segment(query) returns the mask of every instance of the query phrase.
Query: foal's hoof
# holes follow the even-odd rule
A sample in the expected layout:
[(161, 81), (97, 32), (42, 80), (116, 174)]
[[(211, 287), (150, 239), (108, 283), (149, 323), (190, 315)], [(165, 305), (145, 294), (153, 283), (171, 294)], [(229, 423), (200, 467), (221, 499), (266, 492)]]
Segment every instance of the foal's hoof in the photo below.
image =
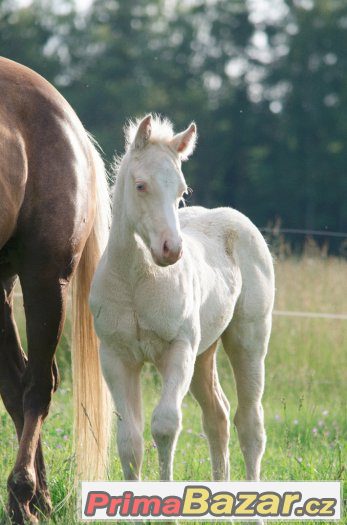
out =
[(259, 520), (247, 521), (243, 521), (239, 522), (242, 523), (244, 525), (264, 525), (264, 520), (257, 519)]

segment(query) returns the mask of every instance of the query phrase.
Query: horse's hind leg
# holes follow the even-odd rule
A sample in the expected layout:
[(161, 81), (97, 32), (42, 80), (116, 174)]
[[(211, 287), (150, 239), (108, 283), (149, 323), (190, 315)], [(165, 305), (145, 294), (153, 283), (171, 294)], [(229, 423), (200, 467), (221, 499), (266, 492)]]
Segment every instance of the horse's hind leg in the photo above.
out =
[[(15, 425), (18, 438), (20, 440), (23, 428), (24, 421), (23, 410), (23, 392), (22, 381), (26, 366), (26, 357), (21, 347), (20, 341), (13, 313), (13, 288), (16, 278), (8, 278), (3, 281), (0, 290), (1, 297), (0, 300), (1, 307), (0, 322), (0, 358), (1, 362), (0, 373), (0, 393), (5, 406)], [(35, 460), (35, 468), (38, 481), (36, 491), (31, 504), (31, 509), (34, 513), (37, 507), (41, 513), (48, 515), (51, 510), (51, 502), (47, 486), (45, 468), (40, 439)], [(16, 501), (12, 501), (10, 504), (11, 509), (17, 508), (15, 515), (18, 515), (19, 511)]]
[(13, 304), (13, 287), (15, 283), (15, 278), (10, 278), (5, 280), (1, 281), (0, 294), (0, 306), (1, 310), (0, 317), (0, 358), (1, 362), (0, 371), (0, 393), (5, 406), (15, 425), (19, 440), (21, 435), (23, 423), (22, 396), (21, 380), (26, 366), (26, 358), (20, 344), (19, 337), (12, 310)]
[(238, 405), (234, 421), (237, 429), (240, 445), (245, 459), (247, 479), (252, 480), (259, 480), (261, 459), (265, 449), (266, 438), (263, 417), (263, 410), (261, 402), (264, 386), (264, 361), (267, 350), (271, 327), (271, 316), (250, 321), (241, 319), (234, 319), (222, 336), (223, 345), (232, 365), (236, 382)]
[(229, 480), (229, 472), (229, 417), (230, 407), (220, 385), (216, 365), (216, 352), (218, 341), (196, 359), (194, 373), (191, 384), (190, 390), (201, 406), (202, 414), (203, 427), (208, 439), (212, 463), (213, 480)]
[(36, 455), (42, 456), (39, 438), (42, 424), (48, 413), (52, 393), (55, 388), (57, 379), (54, 355), (63, 325), (66, 301), (66, 281), (60, 279), (55, 269), (59, 261), (45, 261), (45, 267), (38, 261), (29, 261), (20, 273), (26, 317), (28, 348), (28, 363), (23, 378), (23, 401), (24, 423), (16, 462), (8, 481), (8, 485), (10, 496), (10, 509), (15, 514), (14, 519), (18, 524), (27, 521), (33, 523), (37, 521), (32, 512), (32, 507), (35, 502), (35, 493), (39, 483), (45, 482), (45, 475), (43, 461), (35, 464)]

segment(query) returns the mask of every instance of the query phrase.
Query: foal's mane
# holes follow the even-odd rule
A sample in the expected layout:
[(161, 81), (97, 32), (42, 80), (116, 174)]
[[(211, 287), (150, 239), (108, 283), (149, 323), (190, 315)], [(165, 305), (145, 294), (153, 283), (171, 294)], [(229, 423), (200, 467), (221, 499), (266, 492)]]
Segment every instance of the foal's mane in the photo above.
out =
[[(151, 130), (151, 134), (149, 142), (153, 144), (168, 144), (174, 136), (173, 126), (170, 120), (157, 114), (152, 114)], [(126, 151), (130, 146), (135, 138), (138, 127), (143, 118), (143, 117), (133, 120), (129, 120), (124, 129), (126, 146)]]
[[(149, 141), (152, 144), (168, 144), (174, 136), (173, 125), (170, 120), (157, 114), (152, 114), (151, 135)], [(125, 145), (125, 153), (128, 151), (135, 138), (139, 125), (144, 117), (140, 117), (135, 119), (129, 119), (124, 127)], [(120, 165), (125, 154), (115, 154), (113, 161), (113, 170), (114, 178), (116, 178), (119, 171)]]

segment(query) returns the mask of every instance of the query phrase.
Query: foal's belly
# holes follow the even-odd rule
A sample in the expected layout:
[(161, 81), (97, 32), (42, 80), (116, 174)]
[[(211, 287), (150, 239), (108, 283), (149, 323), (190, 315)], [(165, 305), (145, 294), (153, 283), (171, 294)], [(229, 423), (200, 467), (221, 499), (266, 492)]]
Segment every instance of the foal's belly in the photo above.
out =
[(211, 311), (201, 312), (201, 338), (198, 350), (198, 356), (204, 352), (214, 343), (218, 340), (232, 320), (234, 309), (234, 303), (230, 302), (229, 305), (224, 305), (223, 309)]

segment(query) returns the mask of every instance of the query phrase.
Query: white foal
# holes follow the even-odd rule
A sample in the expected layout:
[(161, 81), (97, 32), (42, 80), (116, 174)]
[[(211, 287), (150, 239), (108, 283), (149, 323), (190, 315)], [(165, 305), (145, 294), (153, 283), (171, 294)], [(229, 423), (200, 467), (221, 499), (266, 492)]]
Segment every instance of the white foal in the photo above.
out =
[(204, 428), (209, 441), (214, 480), (224, 480), (229, 478), (228, 442), (229, 438), (229, 405), (218, 379), (215, 350), (220, 336), (232, 366), (236, 381), (238, 400), (235, 422), (249, 480), (259, 480), (261, 458), (266, 447), (261, 400), (264, 384), (264, 361), (270, 334), (274, 292), (274, 280), (272, 260), (266, 244), (259, 231), (244, 215), (230, 208), (205, 209), (201, 207), (177, 208), (187, 188), (180, 164), (193, 152), (196, 139), (196, 125), (192, 124), (183, 132), (174, 136), (170, 122), (149, 115), (140, 122), (129, 126), (126, 133), (127, 141), (126, 152), (119, 164), (114, 194), (114, 214), (108, 245), (94, 277), (90, 300), (96, 331), (101, 341), (100, 355), (104, 374), (112, 394), (119, 416), (117, 437), (118, 449), (126, 479), (140, 479), (143, 451), (143, 422), (141, 402), (140, 373), (144, 361), (153, 361), (162, 376), (162, 395), (152, 417), (152, 433), (158, 449), (161, 480), (172, 480), (174, 451), (181, 426), (181, 403), (189, 388), (201, 406)]

